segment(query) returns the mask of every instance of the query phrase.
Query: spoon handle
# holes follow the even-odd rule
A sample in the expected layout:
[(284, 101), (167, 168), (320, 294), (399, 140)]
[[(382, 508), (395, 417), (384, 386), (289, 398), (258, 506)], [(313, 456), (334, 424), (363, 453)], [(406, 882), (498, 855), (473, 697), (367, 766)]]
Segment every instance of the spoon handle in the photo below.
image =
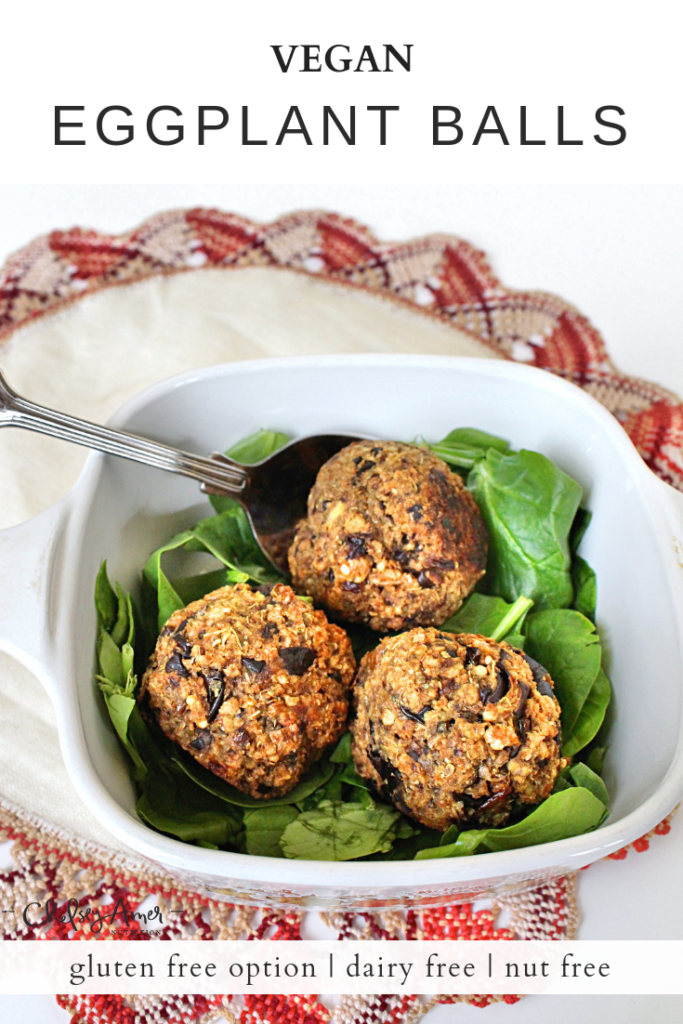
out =
[(220, 461), (186, 452), (125, 432), (94, 424), (29, 402), (14, 392), (0, 373), (0, 425), (28, 429), (194, 479), (221, 493), (241, 495), (246, 487), (247, 475), (243, 468), (221, 456)]

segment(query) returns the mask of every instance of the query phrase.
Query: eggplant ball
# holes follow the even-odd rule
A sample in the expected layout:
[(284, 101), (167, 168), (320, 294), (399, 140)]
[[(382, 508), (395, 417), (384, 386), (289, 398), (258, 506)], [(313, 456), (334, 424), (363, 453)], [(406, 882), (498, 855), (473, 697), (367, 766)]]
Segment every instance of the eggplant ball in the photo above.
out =
[(174, 613), (165, 624), (143, 679), (140, 698), (144, 712), (154, 717), (163, 732), (211, 772), (250, 796), (268, 798), (287, 794), (329, 745), (339, 739), (346, 727), (350, 687), (355, 671), (355, 661), (347, 634), (284, 584), (258, 590), (241, 584), (222, 588)]
[(299, 524), (289, 552), (289, 564), (294, 587), (346, 621), (362, 621), (381, 633), (419, 625), (440, 625), (455, 613), (486, 571), (487, 533), (480, 511), (458, 475), (430, 451), (403, 443), (387, 441), (356, 441), (331, 458), (321, 469), (308, 499), (308, 517)]
[(460, 828), (498, 827), (524, 805), (538, 804), (551, 794), (557, 775), (567, 762), (560, 755), (560, 710), (551, 679), (544, 668), (505, 642), (497, 643), (478, 635), (445, 633), (432, 628), (418, 628), (384, 640), (362, 660), (354, 689), (353, 756), (357, 772), (369, 781), (378, 794), (426, 826), (444, 831), (454, 824)]

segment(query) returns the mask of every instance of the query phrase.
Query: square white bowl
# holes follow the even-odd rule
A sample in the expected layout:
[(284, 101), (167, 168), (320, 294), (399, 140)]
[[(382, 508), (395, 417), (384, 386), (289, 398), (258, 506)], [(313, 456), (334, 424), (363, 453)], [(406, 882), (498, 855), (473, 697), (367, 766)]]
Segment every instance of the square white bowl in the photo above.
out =
[(591, 834), (520, 850), (432, 861), (328, 863), (274, 859), (200, 849), (156, 833), (138, 821), (127, 759), (114, 735), (92, 678), (96, 622), (93, 601), (94, 580), (101, 561), (106, 557), (111, 578), (133, 588), (151, 550), (210, 510), (194, 482), (108, 456), (91, 455), (79, 481), (63, 502), (25, 524), (0, 533), (0, 564), (6, 584), (0, 597), (0, 646), (27, 664), (44, 683), (55, 705), (64, 759), (75, 786), (92, 812), (119, 840), (168, 869), (196, 890), (231, 901), (346, 909), (454, 902), (532, 886), (547, 878), (574, 871), (638, 838), (661, 820), (683, 796), (682, 681), (683, 574), (680, 562), (683, 498), (649, 472), (620, 426), (602, 406), (577, 388), (547, 373), (513, 363), (461, 358), (371, 355), (312, 357), (231, 364), (187, 374), (155, 386), (126, 404), (112, 420), (113, 425), (201, 454), (226, 447), (263, 426), (297, 436), (338, 430), (410, 441), (418, 435), (437, 440), (457, 426), (473, 426), (508, 438), (513, 447), (540, 450), (581, 483), (593, 519), (580, 550), (598, 574), (598, 624), (605, 646), (615, 696), (605, 775), (612, 802), (608, 822)]

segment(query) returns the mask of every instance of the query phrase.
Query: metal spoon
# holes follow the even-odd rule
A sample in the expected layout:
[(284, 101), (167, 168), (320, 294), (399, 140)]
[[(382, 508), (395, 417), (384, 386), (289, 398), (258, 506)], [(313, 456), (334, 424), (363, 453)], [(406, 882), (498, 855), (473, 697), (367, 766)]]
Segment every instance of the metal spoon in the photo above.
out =
[(191, 454), (135, 435), (94, 424), (32, 403), (15, 393), (0, 373), (0, 425), (31, 430), (198, 480), (205, 493), (234, 497), (245, 509), (261, 549), (271, 563), (281, 571), (287, 572), (287, 552), (297, 522), (306, 515), (307, 497), (321, 466), (337, 452), (358, 438), (342, 434), (318, 435), (295, 440), (254, 466), (242, 466), (219, 452), (207, 457)]

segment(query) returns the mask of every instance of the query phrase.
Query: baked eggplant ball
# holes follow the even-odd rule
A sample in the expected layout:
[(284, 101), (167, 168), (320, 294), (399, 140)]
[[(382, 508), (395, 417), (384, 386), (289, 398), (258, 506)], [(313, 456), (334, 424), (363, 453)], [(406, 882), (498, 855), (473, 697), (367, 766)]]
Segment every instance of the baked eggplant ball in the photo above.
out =
[(464, 828), (501, 826), (520, 806), (537, 804), (550, 795), (557, 775), (567, 762), (560, 756), (560, 709), (548, 672), (517, 649), (471, 634), (451, 635), (432, 628), (418, 628), (384, 640), (362, 660), (354, 690), (353, 756), (357, 772), (371, 782), (377, 793), (426, 826), (445, 831), (451, 824)]
[(345, 448), (323, 466), (309, 495), (307, 518), (300, 523), (289, 551), (289, 564), (294, 587), (345, 620), (366, 622), (375, 630), (386, 632), (422, 625), (440, 625), (457, 610), (485, 572), (488, 535), (479, 509), (458, 475), (430, 451), (393, 441), (358, 441)]
[(142, 683), (140, 699), (147, 714), (153, 714), (163, 732), (214, 774), (251, 796), (268, 798), (287, 794), (328, 745), (338, 739), (346, 727), (349, 693), (355, 670), (355, 661), (347, 634), (284, 584), (258, 590), (242, 584), (219, 589), (173, 614), (163, 628)]

